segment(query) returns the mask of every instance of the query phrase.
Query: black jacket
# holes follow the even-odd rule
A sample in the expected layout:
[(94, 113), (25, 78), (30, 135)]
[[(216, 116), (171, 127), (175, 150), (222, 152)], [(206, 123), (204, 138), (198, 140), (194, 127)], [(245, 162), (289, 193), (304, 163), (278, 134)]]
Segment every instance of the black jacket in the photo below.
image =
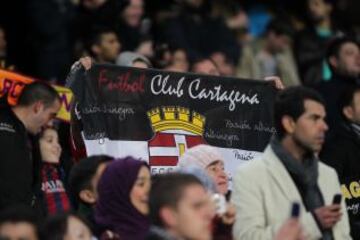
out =
[(72, 22), (75, 15), (75, 9), (70, 0), (38, 0), (34, 1), (27, 1), (27, 8), (29, 30), (28, 28), (29, 35), (24, 41), (28, 42), (29, 50), (33, 56), (31, 64), (34, 64), (34, 69), (31, 69), (31, 73), (43, 80), (57, 79), (58, 83), (63, 83), (63, 80), (66, 76), (67, 71), (70, 66), (72, 54), (71, 37), (70, 29), (72, 26)]
[(10, 205), (17, 204), (23, 204), (31, 206), (33, 201), (33, 182), (34, 176), (31, 143), (30, 139), (24, 125), (16, 116), (11, 109), (11, 107), (6, 104), (6, 100), (3, 98), (0, 105), (0, 180), (0, 210)]
[(342, 116), (339, 105), (339, 102), (343, 93), (349, 88), (353, 88), (360, 85), (360, 79), (358, 78), (342, 76), (335, 73), (333, 73), (331, 80), (326, 82), (321, 82), (315, 85), (314, 87), (323, 97), (325, 101), (325, 104), (327, 116), (327, 122), (329, 126), (331, 133), (335, 131), (340, 127), (342, 120)]
[(148, 240), (176, 240), (176, 238), (172, 236), (164, 229), (160, 227), (155, 226), (151, 226), (148, 234), (145, 239)]
[(294, 51), (295, 49), (295, 55), (298, 65), (298, 69), (302, 80), (304, 85), (311, 85), (315, 84), (319, 82), (323, 79), (323, 65), (325, 58), (326, 53), (326, 49), (329, 38), (321, 37), (317, 34), (315, 30), (311, 29), (307, 29), (299, 33), (296, 37)]
[(360, 239), (360, 166), (360, 137), (356, 135), (348, 123), (342, 126), (342, 128), (337, 131), (333, 140), (325, 145), (321, 153), (321, 159), (327, 164), (333, 167), (337, 172), (341, 184), (341, 190), (346, 201), (350, 222), (352, 239)]
[(213, 18), (203, 14), (199, 14), (188, 11), (183, 13), (178, 17), (170, 20), (166, 23), (162, 34), (165, 42), (167, 42), (171, 45), (185, 49), (189, 55), (190, 60), (197, 60), (198, 58), (207, 57), (213, 53), (219, 51), (224, 53), (236, 64), (240, 55), (240, 47), (237, 43), (233, 34), (225, 25), (224, 19), (220, 18)]
[(112, 0), (106, 0), (104, 4), (99, 7), (95, 9), (88, 9), (81, 4), (78, 8), (76, 14), (73, 24), (73, 34), (77, 40), (85, 41), (93, 34), (94, 28), (105, 26), (112, 28), (114, 28), (118, 20), (118, 15), (122, 10), (124, 6), (124, 1)]

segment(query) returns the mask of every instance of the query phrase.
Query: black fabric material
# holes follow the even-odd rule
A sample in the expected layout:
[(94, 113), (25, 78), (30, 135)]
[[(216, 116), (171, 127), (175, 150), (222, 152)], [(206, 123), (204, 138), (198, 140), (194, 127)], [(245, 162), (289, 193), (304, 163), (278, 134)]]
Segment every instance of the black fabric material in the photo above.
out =
[[(34, 177), (33, 170), (34, 166), (32, 157), (31, 142), (25, 127), (21, 121), (17, 118), (8, 105), (3, 104), (0, 109), (0, 170), (0, 210), (10, 205), (20, 204), (24, 204), (31, 207), (33, 203), (33, 181)], [(4, 98), (0, 101), (4, 104)]]
[(351, 127), (350, 125), (352, 131), (355, 133), (358, 139), (360, 138), (360, 125), (356, 123), (351, 123)]
[(120, 40), (122, 47), (121, 51), (135, 51), (136, 49), (139, 45), (142, 39), (145, 38), (145, 35), (141, 33), (141, 29), (139, 25), (139, 27), (132, 27), (128, 25), (123, 22), (120, 22), (115, 28), (118, 36)]
[(36, 1), (28, 1), (27, 5), (28, 9), (29, 19), (27, 20), (29, 24), (29, 34), (28, 39), (25, 40), (28, 44), (33, 57), (34, 69), (35, 71), (31, 73), (44, 80), (57, 80), (57, 83), (62, 84), (66, 76), (71, 60), (72, 49), (71, 42), (70, 28), (74, 17), (75, 9), (70, 0), (38, 0)]
[[(342, 183), (343, 194), (347, 207), (350, 223), (352, 239), (360, 239), (360, 195), (359, 190), (360, 172), (360, 138), (353, 130), (350, 123), (344, 123), (334, 136), (333, 141), (326, 143), (320, 155), (322, 160), (327, 164), (333, 167), (337, 172), (341, 185)], [(346, 193), (344, 195), (344, 188)]]
[(319, 83), (313, 86), (323, 97), (325, 101), (325, 105), (327, 116), (327, 122), (329, 126), (328, 136), (331, 138), (333, 133), (341, 126), (342, 120), (341, 112), (339, 109), (339, 101), (342, 95), (346, 89), (353, 88), (360, 85), (360, 78), (353, 78), (344, 76), (334, 73), (330, 81)]
[(295, 41), (295, 48), (294, 46), (296, 61), (297, 59), (299, 73), (304, 85), (308, 85), (307, 86), (315, 84), (319, 82), (323, 79), (323, 63), (325, 58), (326, 50), (326, 46), (330, 38), (319, 37), (314, 29), (310, 28), (301, 32), (296, 36)]
[(186, 50), (189, 55), (190, 60), (195, 60), (198, 58), (207, 57), (211, 54), (218, 51), (224, 52), (234, 63), (237, 63), (240, 55), (240, 47), (235, 40), (233, 33), (227, 28), (223, 19), (221, 18), (213, 18), (196, 13), (183, 12), (179, 17), (169, 20), (165, 27), (164, 25), (163, 35), (164, 41), (170, 43), (170, 45), (186, 49)]
[(233, 239), (232, 232), (233, 224), (224, 224), (221, 218), (219, 217), (215, 217), (213, 221), (213, 235), (212, 233), (213, 239), (220, 240), (231, 240)]
[(102, 232), (102, 229), (96, 224), (95, 219), (93, 206), (90, 205), (82, 202), (80, 202), (79, 205), (77, 212), (80, 215), (87, 220), (88, 225), (89, 225), (91, 230), (94, 235), (95, 236), (100, 237)]
[(146, 240), (176, 240), (176, 238), (172, 236), (162, 228), (158, 227), (153, 225), (154, 226), (151, 226), (148, 234), (146, 238)]
[(71, 104), (71, 108), (70, 115), (71, 113), (70, 128), (71, 148), (70, 150), (75, 161), (79, 161), (82, 157), (83, 158), (87, 156), (84, 142), (81, 135), (83, 128), (81, 121), (81, 114), (79, 109), (78, 104), (77, 98), (82, 99), (84, 90), (83, 82), (75, 79), (82, 79), (86, 73), (84, 67), (77, 61), (72, 67), (66, 79), (66, 86), (72, 90), (74, 94), (73, 99)]
[(112, 0), (108, 0), (102, 5), (96, 9), (88, 9), (81, 5), (77, 10), (77, 15), (74, 21), (73, 28), (73, 33), (76, 39), (86, 40), (92, 32), (95, 27), (101, 26), (105, 26), (114, 28), (118, 20), (118, 16), (124, 6), (124, 1)]
[[(77, 79), (71, 87), (77, 99), (83, 125), (84, 135), (85, 140), (94, 140), (108, 137), (111, 140), (126, 140), (149, 141), (155, 136), (147, 113), (153, 109), (161, 109), (167, 106), (174, 106), (189, 109), (204, 116), (206, 120), (204, 127), (203, 139), (210, 145), (244, 149), (252, 151), (263, 151), (273, 133), (272, 120), (272, 107), (275, 91), (272, 85), (265, 81), (245, 80), (240, 81), (234, 78), (220, 77), (205, 75), (169, 72), (152, 69), (140, 69), (129, 67), (122, 67), (111, 65), (95, 65), (81, 78)], [(242, 129), (235, 127), (227, 127), (227, 121), (239, 123), (245, 122), (252, 127)], [(167, 89), (178, 89), (178, 94), (159, 92), (160, 86)], [(200, 91), (207, 94), (198, 98)], [(137, 86), (133, 92), (131, 86)], [(227, 137), (214, 136), (220, 134)], [(229, 136), (236, 139), (229, 139)]]

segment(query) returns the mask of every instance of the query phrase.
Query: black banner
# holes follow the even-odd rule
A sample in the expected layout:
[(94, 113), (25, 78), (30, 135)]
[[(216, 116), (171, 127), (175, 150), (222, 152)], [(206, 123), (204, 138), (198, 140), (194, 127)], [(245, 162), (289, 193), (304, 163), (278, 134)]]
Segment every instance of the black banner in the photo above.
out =
[(141, 69), (108, 65), (94, 65), (83, 80), (77, 89), (72, 89), (78, 98), (84, 129), (84, 135), (86, 140), (102, 139), (107, 138), (114, 141), (123, 140), (149, 141), (155, 136), (155, 132), (171, 128), (171, 124), (178, 126), (180, 130), (191, 130), (195, 133), (200, 133), (207, 144), (225, 148), (242, 149), (252, 151), (263, 151), (274, 131), (272, 120), (273, 108), (273, 102), (276, 91), (272, 82), (239, 79), (187, 73), (168, 72), (151, 69)]

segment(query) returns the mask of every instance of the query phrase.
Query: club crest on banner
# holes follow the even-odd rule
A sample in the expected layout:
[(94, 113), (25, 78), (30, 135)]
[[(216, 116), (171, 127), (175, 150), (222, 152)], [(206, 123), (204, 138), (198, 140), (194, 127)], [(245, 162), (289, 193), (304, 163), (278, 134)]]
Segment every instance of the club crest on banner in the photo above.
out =
[(197, 112), (185, 108), (173, 106), (165, 106), (167, 107), (154, 108), (147, 112), (149, 118), (155, 135), (148, 143), (149, 151), (149, 164), (154, 172), (166, 171), (170, 171), (177, 166), (179, 158), (187, 149), (197, 145), (205, 143), (203, 135), (205, 124), (205, 117)]

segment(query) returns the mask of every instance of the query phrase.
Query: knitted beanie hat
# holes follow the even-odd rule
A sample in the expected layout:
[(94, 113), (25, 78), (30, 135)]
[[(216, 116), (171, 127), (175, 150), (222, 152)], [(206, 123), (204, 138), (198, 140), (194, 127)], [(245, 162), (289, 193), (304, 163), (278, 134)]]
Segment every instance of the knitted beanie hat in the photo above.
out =
[(204, 169), (212, 163), (216, 161), (224, 161), (223, 158), (217, 150), (216, 148), (208, 145), (201, 144), (187, 150), (180, 158), (178, 166), (181, 167), (197, 166), (203, 169)]

